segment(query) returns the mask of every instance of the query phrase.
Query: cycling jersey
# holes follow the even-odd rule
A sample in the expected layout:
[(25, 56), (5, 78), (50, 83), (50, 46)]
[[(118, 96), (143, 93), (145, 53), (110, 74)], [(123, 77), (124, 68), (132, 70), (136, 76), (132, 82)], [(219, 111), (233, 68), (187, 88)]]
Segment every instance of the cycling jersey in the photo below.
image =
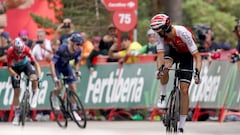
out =
[(35, 62), (35, 59), (31, 53), (31, 51), (29, 47), (25, 46), (23, 49), (22, 53), (19, 55), (16, 54), (13, 47), (10, 47), (7, 51), (7, 64), (9, 67), (12, 66), (21, 66), (25, 65), (30, 62)]
[(173, 26), (174, 37), (172, 38), (167, 37), (163, 38), (158, 35), (157, 42), (157, 48), (158, 52), (160, 51), (164, 51), (164, 43), (165, 43), (172, 46), (178, 53), (185, 53), (190, 52), (192, 54), (198, 50), (197, 47), (197, 45), (195, 43), (195, 39), (192, 32), (187, 28), (183, 26), (177, 25), (173, 25), (172, 28)]
[(57, 50), (52, 59), (55, 63), (56, 61), (56, 67), (63, 68), (69, 65), (69, 61), (73, 59), (75, 60), (75, 63), (79, 62), (81, 53), (81, 50), (80, 50), (77, 52), (71, 53), (68, 48), (68, 44), (66, 43), (64, 43), (60, 46), (59, 46), (58, 50)]
[(69, 77), (66, 81), (68, 84), (73, 82), (76, 81), (76, 78), (74, 77), (72, 69), (69, 63), (70, 61), (74, 59), (75, 63), (78, 63), (80, 59), (81, 54), (81, 50), (77, 51), (78, 52), (71, 53), (69, 50), (68, 45), (67, 43), (63, 43), (58, 49), (51, 60), (55, 62), (55, 71), (58, 78), (60, 77), (60, 74), (62, 74)]

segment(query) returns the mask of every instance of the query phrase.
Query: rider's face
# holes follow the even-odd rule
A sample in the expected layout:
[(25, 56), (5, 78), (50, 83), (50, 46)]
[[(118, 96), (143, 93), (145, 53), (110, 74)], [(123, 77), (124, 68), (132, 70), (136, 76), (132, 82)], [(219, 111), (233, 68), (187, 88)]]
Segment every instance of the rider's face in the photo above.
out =
[(76, 52), (80, 50), (81, 48), (81, 46), (75, 43), (73, 43), (73, 50)]

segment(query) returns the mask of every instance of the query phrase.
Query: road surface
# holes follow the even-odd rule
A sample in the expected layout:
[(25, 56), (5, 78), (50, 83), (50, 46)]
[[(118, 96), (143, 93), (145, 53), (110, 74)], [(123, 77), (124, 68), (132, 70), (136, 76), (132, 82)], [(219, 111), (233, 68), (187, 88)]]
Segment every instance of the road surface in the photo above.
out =
[[(162, 135), (166, 134), (163, 126), (161, 122), (153, 121), (155, 122), (147, 121), (88, 121), (86, 129), (81, 129), (76, 126), (74, 122), (69, 122), (68, 128), (64, 129), (60, 128), (55, 122), (27, 122), (25, 127), (18, 126), (14, 126), (10, 123), (6, 122), (0, 122), (0, 135)], [(228, 122), (220, 123), (215, 121), (213, 122), (187, 122), (186, 124), (185, 135), (240, 135), (240, 122)]]

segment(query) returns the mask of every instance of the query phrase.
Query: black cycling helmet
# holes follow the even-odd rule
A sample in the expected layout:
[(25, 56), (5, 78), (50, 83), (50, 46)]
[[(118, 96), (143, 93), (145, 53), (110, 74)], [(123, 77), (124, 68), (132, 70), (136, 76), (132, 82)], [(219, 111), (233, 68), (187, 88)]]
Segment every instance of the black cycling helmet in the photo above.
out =
[(81, 35), (80, 34), (80, 33), (75, 32), (71, 34), (70, 41), (72, 41), (72, 42), (77, 44), (78, 45), (82, 45), (84, 40), (83, 39)]

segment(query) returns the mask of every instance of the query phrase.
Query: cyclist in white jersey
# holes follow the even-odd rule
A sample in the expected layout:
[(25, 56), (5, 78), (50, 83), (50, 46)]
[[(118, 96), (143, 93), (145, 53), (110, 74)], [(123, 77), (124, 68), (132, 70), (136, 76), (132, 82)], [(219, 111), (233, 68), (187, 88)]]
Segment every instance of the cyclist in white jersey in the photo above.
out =
[[(199, 85), (200, 81), (199, 75), (201, 70), (202, 63), (200, 54), (198, 51), (193, 34), (189, 29), (183, 26), (177, 25), (171, 25), (170, 19), (168, 15), (162, 14), (157, 14), (152, 18), (150, 23), (151, 27), (154, 31), (158, 33), (157, 54), (157, 68), (158, 70), (157, 75), (157, 79), (160, 79), (161, 92), (158, 104), (158, 107), (165, 108), (166, 104), (166, 86), (168, 82), (169, 78), (168, 69), (172, 66), (174, 62), (179, 62), (180, 69), (186, 69), (193, 70), (193, 61), (195, 61), (195, 83)], [(180, 105), (180, 112), (179, 133), (183, 133), (184, 126), (186, 119), (189, 107), (189, 97), (188, 93), (190, 84), (192, 77), (192, 72), (180, 72), (180, 91), (181, 95), (180, 100), (181, 98)], [(165, 48), (168, 47), (168, 49)]]

